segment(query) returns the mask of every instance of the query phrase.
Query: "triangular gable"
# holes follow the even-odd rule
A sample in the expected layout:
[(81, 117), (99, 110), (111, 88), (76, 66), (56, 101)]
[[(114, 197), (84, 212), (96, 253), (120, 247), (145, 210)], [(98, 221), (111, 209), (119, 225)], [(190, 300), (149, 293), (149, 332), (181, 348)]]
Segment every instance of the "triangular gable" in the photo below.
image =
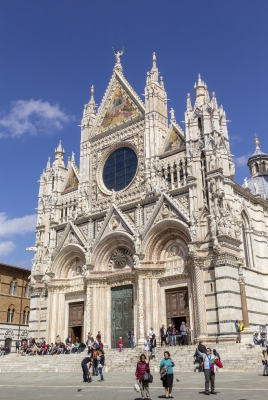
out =
[(93, 248), (94, 247), (95, 248), (100, 241), (102, 237), (106, 235), (107, 233), (111, 233), (113, 231), (124, 231), (128, 233), (128, 234), (135, 235), (136, 232), (134, 226), (114, 204), (112, 204), (109, 211), (108, 212), (106, 217), (103, 222), (101, 227), (95, 239)]
[(67, 175), (66, 179), (64, 183), (64, 187), (63, 191), (67, 191), (72, 189), (76, 189), (78, 187), (79, 181), (78, 175), (76, 170), (75, 169), (71, 163), (71, 166), (67, 174)]
[(168, 152), (170, 152), (176, 150), (185, 146), (185, 140), (184, 133), (182, 130), (178, 125), (171, 123), (163, 148), (163, 153)]
[(56, 257), (64, 246), (65, 245), (76, 243), (76, 244), (80, 244), (81, 246), (86, 248), (87, 244), (86, 240), (82, 234), (77, 226), (76, 226), (71, 222), (69, 222), (66, 227), (64, 232), (61, 237), (59, 241), (59, 243), (53, 255), (53, 260)]
[(166, 193), (162, 192), (158, 202), (155, 207), (149, 218), (144, 230), (143, 235), (143, 240), (147, 234), (152, 226), (160, 220), (167, 218), (174, 218), (174, 217), (178, 218), (185, 223), (189, 224), (190, 220), (189, 216), (184, 207), (183, 207), (177, 202), (175, 202), (173, 198)]
[(109, 129), (128, 123), (136, 122), (138, 120), (145, 114), (145, 107), (142, 101), (120, 72), (114, 70), (114, 73), (107, 89), (99, 109), (94, 126), (92, 130), (93, 134), (99, 134)]

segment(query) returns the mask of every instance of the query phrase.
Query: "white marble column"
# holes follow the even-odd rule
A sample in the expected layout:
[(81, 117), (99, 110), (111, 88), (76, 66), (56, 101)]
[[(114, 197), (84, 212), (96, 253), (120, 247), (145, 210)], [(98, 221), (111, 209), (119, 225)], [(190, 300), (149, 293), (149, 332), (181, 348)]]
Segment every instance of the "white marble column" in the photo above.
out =
[(144, 328), (144, 281), (143, 277), (139, 275), (138, 278), (138, 325), (139, 328), (138, 333), (139, 334), (138, 339), (138, 345), (141, 346), (143, 345), (144, 341), (144, 333), (145, 335)]

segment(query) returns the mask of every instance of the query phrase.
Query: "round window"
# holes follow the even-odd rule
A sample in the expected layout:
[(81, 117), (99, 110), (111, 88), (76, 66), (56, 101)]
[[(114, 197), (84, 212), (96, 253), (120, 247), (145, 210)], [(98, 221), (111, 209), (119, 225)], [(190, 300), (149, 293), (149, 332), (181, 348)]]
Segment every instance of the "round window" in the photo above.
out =
[(137, 156), (135, 152), (131, 148), (127, 147), (122, 147), (113, 152), (108, 158), (104, 166), (103, 173), (103, 181), (107, 189), (116, 191), (120, 191), (129, 185), (133, 179), (135, 175), (137, 168)]

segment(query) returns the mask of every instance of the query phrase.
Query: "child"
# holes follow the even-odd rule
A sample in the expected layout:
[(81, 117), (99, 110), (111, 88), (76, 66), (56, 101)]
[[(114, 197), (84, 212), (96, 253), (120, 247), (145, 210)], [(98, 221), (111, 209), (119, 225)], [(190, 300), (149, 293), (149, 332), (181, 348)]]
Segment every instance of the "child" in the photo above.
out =
[(119, 337), (119, 352), (123, 352), (122, 351), (123, 344), (122, 337)]

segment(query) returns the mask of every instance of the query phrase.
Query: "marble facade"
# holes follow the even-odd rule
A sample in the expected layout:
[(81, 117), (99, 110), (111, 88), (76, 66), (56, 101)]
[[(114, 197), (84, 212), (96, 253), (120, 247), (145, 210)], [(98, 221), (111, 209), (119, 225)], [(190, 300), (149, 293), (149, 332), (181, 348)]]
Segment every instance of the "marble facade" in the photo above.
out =
[[(195, 98), (193, 106), (189, 93), (187, 97), (184, 129), (177, 123), (173, 108), (168, 119), (167, 98), (163, 78), (159, 76), (155, 54), (153, 54), (152, 69), (147, 73), (144, 102), (125, 79), (119, 55), (100, 107), (96, 112), (93, 86), (89, 103), (85, 105), (81, 125), (80, 168), (76, 166), (74, 153), (65, 166), (63, 148), (61, 142), (55, 151), (55, 159), (51, 165), (50, 158), (41, 176), (38, 200), (38, 221), (31, 278), (32, 293), (30, 331), (33, 336), (53, 342), (58, 333), (65, 339), (70, 333), (70, 305), (83, 303), (82, 340), (90, 330), (95, 334), (101, 329), (104, 344), (110, 348), (113, 333), (111, 288), (129, 285), (133, 286), (133, 329), (138, 342), (143, 343), (144, 337), (152, 325), (159, 336), (159, 327), (171, 321), (168, 317), (167, 293), (187, 290), (187, 300), (179, 314), (173, 309), (173, 317), (186, 318), (196, 338), (228, 340), (235, 335), (234, 320), (249, 317), (245, 328), (250, 332), (256, 324), (265, 325), (267, 320), (268, 282), (267, 272), (268, 204), (266, 198), (234, 182), (235, 169), (230, 149), (226, 115), (222, 106), (218, 106), (215, 92), (211, 97), (199, 74), (195, 89)], [(137, 154), (138, 164), (132, 182), (121, 190), (109, 190), (103, 181), (103, 170), (109, 157), (119, 149), (130, 148)], [(246, 302), (242, 300), (241, 291), (246, 294)]]

